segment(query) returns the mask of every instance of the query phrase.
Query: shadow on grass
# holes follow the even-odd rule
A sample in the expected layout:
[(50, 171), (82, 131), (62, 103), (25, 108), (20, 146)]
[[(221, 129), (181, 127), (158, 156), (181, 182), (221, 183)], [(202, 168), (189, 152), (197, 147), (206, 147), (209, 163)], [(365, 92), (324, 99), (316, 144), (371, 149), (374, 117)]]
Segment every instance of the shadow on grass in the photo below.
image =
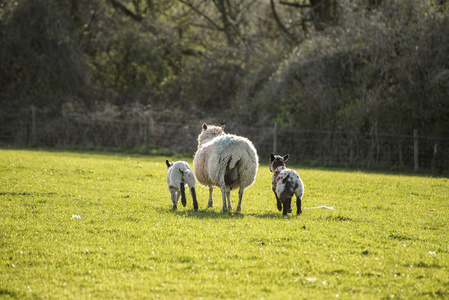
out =
[[(169, 213), (177, 216), (184, 217), (200, 219), (242, 219), (249, 216), (258, 218), (267, 219), (281, 219), (285, 217), (280, 213), (275, 212), (259, 213), (251, 213), (237, 212), (233, 210), (225, 212), (219, 211), (209, 208), (200, 209), (196, 211), (192, 208), (178, 208), (177, 210), (161, 208), (155, 209), (160, 213)], [(296, 217), (296, 214), (289, 214), (288, 218)]]
[(164, 209), (166, 208), (161, 208), (155, 209), (162, 213), (168, 214), (167, 213), (182, 217), (185, 217), (201, 219), (241, 219), (245, 217), (245, 215), (241, 213), (238, 213), (233, 210), (227, 212), (217, 211), (210, 208), (198, 209), (200, 210), (196, 211), (192, 208), (186, 207), (187, 208), (182, 207), (175, 210), (170, 208)]

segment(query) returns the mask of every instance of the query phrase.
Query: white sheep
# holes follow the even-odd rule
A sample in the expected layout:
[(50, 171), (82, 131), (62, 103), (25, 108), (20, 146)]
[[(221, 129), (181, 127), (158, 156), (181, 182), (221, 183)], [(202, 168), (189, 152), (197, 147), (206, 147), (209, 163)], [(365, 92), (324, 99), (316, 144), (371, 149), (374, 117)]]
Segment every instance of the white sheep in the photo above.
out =
[[(194, 173), (197, 180), (201, 185), (209, 187), (209, 194), (208, 207), (212, 207), (214, 203), (212, 197), (213, 187), (216, 186), (220, 187), (222, 193), (223, 207), (224, 212), (232, 209), (230, 197), (230, 191), (234, 188), (239, 188), (239, 200), (236, 211), (241, 211), (243, 193), (244, 189), (248, 187), (254, 183), (259, 163), (257, 152), (252, 142), (243, 137), (224, 133), (224, 126), (216, 126), (203, 123), (201, 132), (198, 137), (198, 149), (195, 154), (193, 162), (194, 168)], [(226, 203), (226, 197), (228, 201), (228, 206)]]
[(194, 175), (189, 166), (187, 162), (184, 161), (170, 162), (166, 159), (167, 171), (167, 180), (168, 188), (170, 192), (173, 206), (173, 209), (178, 209), (178, 203), (180, 196), (181, 198), (181, 202), (184, 207), (186, 206), (185, 184), (188, 184), (192, 198), (193, 202), (194, 210), (198, 212), (198, 205), (196, 197), (195, 184), (195, 179)]
[(292, 212), (291, 204), (292, 196), (296, 194), (297, 214), (302, 214), (301, 203), (304, 192), (304, 185), (297, 172), (291, 169), (286, 168), (285, 163), (289, 158), (291, 156), (288, 154), (284, 156), (275, 155), (271, 154), (270, 159), (270, 171), (273, 172), (272, 180), (272, 184), (271, 186), (277, 200), (277, 206), (279, 211), (283, 210), (283, 215), (286, 215)]

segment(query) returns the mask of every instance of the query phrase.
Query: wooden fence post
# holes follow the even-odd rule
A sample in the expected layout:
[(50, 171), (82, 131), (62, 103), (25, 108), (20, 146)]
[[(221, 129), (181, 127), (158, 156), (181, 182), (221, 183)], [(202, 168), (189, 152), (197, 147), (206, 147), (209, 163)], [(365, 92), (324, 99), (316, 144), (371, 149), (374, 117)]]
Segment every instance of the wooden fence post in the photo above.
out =
[(418, 171), (419, 167), (419, 153), (418, 134), (418, 130), (415, 129), (414, 132), (413, 136), (414, 142), (414, 170), (415, 172)]
[(434, 147), (434, 149), (431, 164), (431, 170), (434, 171), (435, 171), (438, 164), (437, 158), (439, 157), (438, 147), (438, 143), (435, 142)]

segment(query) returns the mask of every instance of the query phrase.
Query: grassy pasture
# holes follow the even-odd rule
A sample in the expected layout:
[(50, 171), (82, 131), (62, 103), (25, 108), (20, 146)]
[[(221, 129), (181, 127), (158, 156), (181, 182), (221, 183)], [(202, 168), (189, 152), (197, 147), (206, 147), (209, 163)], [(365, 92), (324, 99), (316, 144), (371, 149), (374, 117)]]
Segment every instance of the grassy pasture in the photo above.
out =
[[(449, 179), (420, 176), (368, 173), (352, 171), (295, 168), (303, 179), (305, 186), (303, 215), (283, 217), (277, 210), (275, 198), (270, 189), (270, 173), (267, 164), (260, 165), (255, 185), (245, 190), (242, 213), (222, 213), (219, 189), (214, 190), (215, 207), (206, 209), (208, 189), (197, 185), (199, 212), (193, 210), (191, 196), (187, 194), (187, 206), (172, 210), (165, 178), (166, 174), (165, 157), (128, 156), (115, 154), (6, 150), (0, 150), (0, 298), (67, 298), (132, 299), (155, 298), (172, 299), (211, 298), (262, 299), (384, 299), (449, 298)], [(237, 191), (233, 191), (231, 197), (236, 208)], [(331, 211), (318, 206), (335, 207)]]

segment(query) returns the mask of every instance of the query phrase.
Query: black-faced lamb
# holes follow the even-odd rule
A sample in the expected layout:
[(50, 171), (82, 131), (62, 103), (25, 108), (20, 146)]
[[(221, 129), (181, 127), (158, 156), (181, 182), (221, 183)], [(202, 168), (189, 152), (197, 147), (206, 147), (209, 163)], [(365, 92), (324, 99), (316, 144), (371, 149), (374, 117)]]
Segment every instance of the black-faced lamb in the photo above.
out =
[(270, 162), (270, 171), (273, 172), (271, 187), (277, 199), (277, 206), (279, 211), (283, 210), (283, 215), (286, 215), (292, 212), (291, 203), (293, 195), (296, 195), (297, 214), (302, 214), (301, 204), (304, 191), (304, 185), (297, 172), (291, 169), (286, 168), (285, 162), (289, 159), (290, 155), (288, 154), (283, 156), (271, 154), (269, 162)]
[(198, 203), (196, 198), (195, 183), (195, 179), (194, 175), (189, 166), (187, 162), (184, 161), (170, 162), (166, 159), (167, 171), (167, 182), (170, 193), (173, 206), (172, 209), (178, 209), (178, 204), (179, 198), (181, 198), (181, 202), (184, 207), (186, 206), (186, 202), (185, 187), (186, 183), (189, 187), (191, 196), (192, 196), (194, 210), (198, 212)]
[[(201, 132), (198, 137), (198, 148), (193, 161), (195, 177), (201, 185), (209, 187), (209, 193), (208, 208), (213, 206), (212, 192), (214, 186), (220, 187), (222, 193), (223, 207), (224, 212), (232, 209), (230, 197), (230, 191), (239, 187), (239, 200), (236, 211), (241, 211), (243, 193), (244, 189), (248, 187), (254, 183), (259, 163), (257, 152), (251, 141), (243, 137), (224, 133), (224, 126), (216, 126), (203, 123)], [(226, 198), (228, 201), (226, 205)]]

